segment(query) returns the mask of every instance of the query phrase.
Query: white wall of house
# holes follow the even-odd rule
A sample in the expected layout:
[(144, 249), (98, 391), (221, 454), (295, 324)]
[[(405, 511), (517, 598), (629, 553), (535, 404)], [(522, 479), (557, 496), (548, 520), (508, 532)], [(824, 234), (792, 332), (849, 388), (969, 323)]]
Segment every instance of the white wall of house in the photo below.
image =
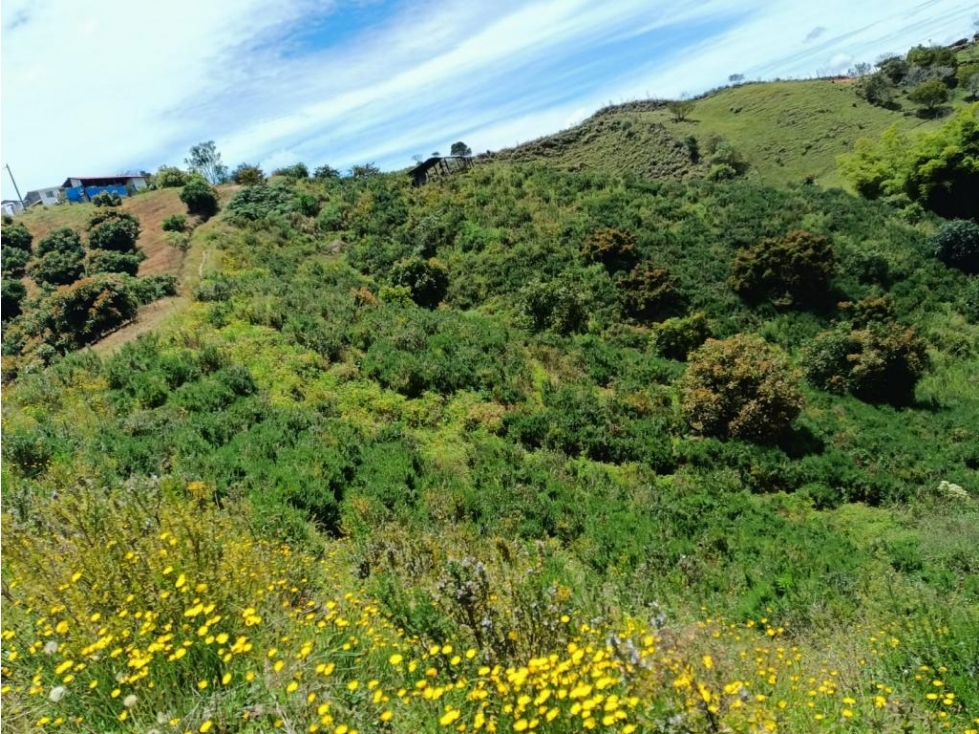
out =
[(0, 206), (4, 215), (13, 216), (23, 211), (23, 207), (19, 201), (4, 201)]
[(41, 203), (46, 207), (55, 205), (59, 203), (59, 196), (61, 189), (60, 187), (50, 187), (48, 188), (36, 190), (39, 195)]
[(141, 190), (147, 188), (147, 183), (145, 178), (139, 177), (132, 177), (127, 181), (137, 190)]

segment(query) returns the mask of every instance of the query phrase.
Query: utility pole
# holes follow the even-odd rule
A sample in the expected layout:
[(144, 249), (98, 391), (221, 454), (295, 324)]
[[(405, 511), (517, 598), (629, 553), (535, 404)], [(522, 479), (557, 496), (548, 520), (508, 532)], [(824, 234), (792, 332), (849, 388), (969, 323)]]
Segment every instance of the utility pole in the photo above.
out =
[(12, 182), (23, 210), (27, 210), (22, 197), (11, 170), (9, 164), (6, 164), (5, 167)]

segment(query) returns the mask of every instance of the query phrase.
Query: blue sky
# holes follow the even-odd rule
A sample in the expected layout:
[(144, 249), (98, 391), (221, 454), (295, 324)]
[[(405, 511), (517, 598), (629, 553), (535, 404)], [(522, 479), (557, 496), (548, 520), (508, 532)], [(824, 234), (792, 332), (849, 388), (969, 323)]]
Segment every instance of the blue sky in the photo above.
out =
[[(834, 73), (918, 43), (945, 43), (970, 34), (978, 11), (973, 0), (808, 0), (302, 0), (169, 0), (155, 3), (126, 0), (4, 0), (0, 9), (0, 160), (15, 171), (21, 191), (59, 183), (69, 175), (92, 175), (181, 163), (191, 144), (214, 138), (227, 164), (258, 162), (267, 170), (301, 160), (312, 166), (327, 163), (339, 168), (370, 161), (388, 169), (409, 166), (413, 155), (445, 150), (459, 138), (478, 151), (508, 146), (571, 126), (608, 102), (696, 93), (725, 82), (732, 72), (754, 79)], [(4, 172), (1, 195), (14, 195)]]

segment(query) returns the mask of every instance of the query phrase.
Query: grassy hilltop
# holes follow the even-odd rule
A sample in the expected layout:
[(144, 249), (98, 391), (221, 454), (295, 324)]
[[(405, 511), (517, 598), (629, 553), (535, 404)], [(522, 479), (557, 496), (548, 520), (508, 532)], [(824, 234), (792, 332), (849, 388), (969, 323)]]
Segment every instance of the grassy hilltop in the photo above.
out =
[[(800, 181), (835, 182), (832, 159), (854, 135), (875, 135), (897, 118), (912, 130), (918, 121), (858, 101), (852, 90), (821, 81), (743, 85), (699, 100), (685, 123), (653, 104), (603, 111), (577, 129), (484, 159), (472, 170), (412, 189), (406, 176), (363, 167), (348, 176), (290, 174), (222, 191), (217, 216), (191, 218), (181, 238), (162, 236), (162, 221), (180, 211), (175, 187), (138, 195), (119, 208), (140, 217), (139, 245), (163, 270), (133, 279), (87, 273), (77, 283), (39, 288), (4, 325), (2, 730), (96, 732), (668, 732), (973, 732), (979, 727), (979, 289), (970, 267), (969, 224), (950, 226), (931, 213)], [(89, 321), (129, 322), (105, 304), (152, 276), (173, 275), (177, 297), (150, 333), (113, 333), (108, 349)], [(710, 180), (710, 162), (692, 164), (686, 136), (721, 133), (749, 167), (733, 179)], [(34, 248), (58, 227), (84, 228), (96, 208), (69, 207), (23, 217)], [(94, 226), (76, 255), (87, 269), (98, 259)], [(72, 297), (90, 281), (103, 289), (80, 307)], [(62, 332), (78, 322), (90, 331), (86, 342)]]
[[(608, 173), (631, 173), (641, 177), (686, 177), (706, 174), (705, 162), (692, 160), (684, 141), (693, 135), (702, 146), (713, 137), (723, 138), (739, 152), (749, 167), (748, 176), (768, 185), (798, 184), (811, 177), (822, 186), (843, 186), (845, 182), (837, 171), (836, 156), (850, 152), (858, 138), (875, 138), (894, 123), (904, 132), (930, 131), (940, 125), (940, 119), (918, 116), (904, 89), (896, 92), (893, 109), (873, 105), (857, 94), (862, 81), (843, 77), (836, 79), (796, 80), (741, 84), (716, 90), (697, 100), (687, 119), (677, 121), (665, 102), (635, 102), (610, 106), (571, 129), (493, 154), (493, 158), (517, 161), (543, 160), (567, 170), (587, 170)], [(979, 63), (979, 44), (974, 43), (956, 52), (961, 66)], [(955, 88), (949, 105), (954, 109), (968, 102), (966, 89)]]

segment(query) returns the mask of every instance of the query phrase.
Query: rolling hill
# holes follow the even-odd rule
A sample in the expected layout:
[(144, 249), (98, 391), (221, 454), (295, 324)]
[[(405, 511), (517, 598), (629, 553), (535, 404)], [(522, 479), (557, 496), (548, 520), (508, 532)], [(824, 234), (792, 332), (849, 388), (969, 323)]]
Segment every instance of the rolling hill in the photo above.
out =
[[(160, 267), (181, 275), (181, 297), (153, 327), (109, 336), (111, 349), (76, 349), (58, 333), (111, 313), (102, 294), (79, 309), (57, 299), (77, 285), (51, 290), (50, 320), (31, 343), (11, 338), (32, 312), (4, 322), (2, 723), (5, 731), (242, 733), (489, 732), (712, 734), (723, 732), (974, 734), (979, 703), (979, 277), (968, 269), (970, 225), (859, 198), (835, 186), (831, 159), (854, 136), (917, 120), (863, 105), (845, 85), (820, 81), (743, 85), (698, 100), (689, 122), (677, 122), (655, 101), (605, 109), (575, 129), (485, 158), (471, 170), (413, 188), (403, 173), (276, 178), (224, 192), (220, 213), (192, 232), (186, 260), (170, 261), (157, 240), (160, 218), (176, 211), (175, 191), (153, 192), (127, 200)], [(712, 178), (708, 164), (691, 161), (690, 130), (704, 151), (713, 134), (723, 135), (751, 165), (746, 176)], [(29, 214), (23, 220), (34, 235), (87, 220), (82, 206)], [(957, 233), (962, 257), (950, 263), (936, 243)], [(807, 172), (829, 185), (796, 185)]]

